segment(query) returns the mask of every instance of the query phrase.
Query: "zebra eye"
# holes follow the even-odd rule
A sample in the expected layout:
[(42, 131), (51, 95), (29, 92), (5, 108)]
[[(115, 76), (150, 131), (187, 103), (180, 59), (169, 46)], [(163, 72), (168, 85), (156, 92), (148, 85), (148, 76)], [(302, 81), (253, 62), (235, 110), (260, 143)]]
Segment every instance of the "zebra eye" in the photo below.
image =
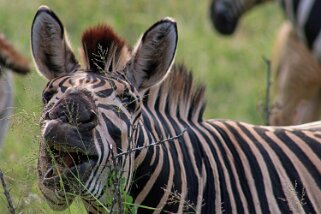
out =
[(136, 98), (134, 96), (127, 94), (125, 94), (121, 96), (121, 100), (124, 105), (128, 110), (128, 111), (133, 112), (135, 111), (136, 107)]
[(43, 93), (43, 103), (47, 104), (51, 99), (56, 92), (57, 91), (47, 91)]

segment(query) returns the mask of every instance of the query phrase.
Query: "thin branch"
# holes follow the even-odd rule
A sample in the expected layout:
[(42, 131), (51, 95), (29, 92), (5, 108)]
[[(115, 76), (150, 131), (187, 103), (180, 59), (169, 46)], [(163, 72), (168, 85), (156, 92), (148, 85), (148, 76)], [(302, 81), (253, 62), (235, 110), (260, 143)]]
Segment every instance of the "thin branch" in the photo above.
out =
[(4, 190), (4, 194), (7, 200), (8, 204), (8, 208), (10, 213), (13, 214), (15, 213), (15, 211), (12, 201), (10, 194), (7, 188), (7, 186), (4, 179), (2, 170), (0, 168), (0, 179)]
[[(116, 185), (115, 188), (115, 195), (114, 195), (111, 207), (111, 214), (113, 210), (116, 203), (118, 203), (118, 208), (119, 213), (123, 213), (123, 208), (121, 184), (121, 179), (123, 176), (125, 166), (128, 156), (129, 152), (128, 154), (125, 154), (125, 156), (124, 160), (121, 160), (121, 163), (118, 163), (117, 157), (116, 159), (113, 153), (112, 154), (112, 160), (114, 167), (114, 171), (116, 176), (116, 180), (114, 184)], [(133, 140), (134, 134), (139, 126), (138, 124), (137, 126), (131, 125), (133, 126), (133, 130), (131, 134), (130, 133), (129, 145), (128, 143), (127, 151), (131, 150), (130, 149), (130, 145), (132, 144)]]
[(152, 143), (147, 145), (141, 146), (135, 148), (118, 154), (115, 158), (118, 158), (122, 156), (127, 155), (133, 152), (147, 148), (151, 147), (152, 146), (156, 146), (165, 142), (168, 141), (177, 139), (183, 135), (186, 131), (186, 129), (184, 129), (180, 134), (172, 137), (168, 138), (155, 142)]

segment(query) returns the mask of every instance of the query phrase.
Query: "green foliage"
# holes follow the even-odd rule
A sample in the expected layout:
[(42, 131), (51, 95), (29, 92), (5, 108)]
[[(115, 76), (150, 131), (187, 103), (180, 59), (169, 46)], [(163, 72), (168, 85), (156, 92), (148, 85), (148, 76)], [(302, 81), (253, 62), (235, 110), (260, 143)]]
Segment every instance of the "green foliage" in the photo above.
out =
[[(183, 62), (194, 71), (195, 78), (207, 85), (207, 96), (208, 104), (206, 114), (206, 118), (227, 118), (260, 124), (264, 123), (260, 109), (264, 100), (266, 68), (263, 57), (270, 58), (271, 46), (276, 32), (282, 21), (279, 9), (275, 3), (267, 4), (250, 13), (243, 19), (236, 35), (227, 38), (219, 35), (212, 29), (208, 16), (209, 1), (188, 0), (178, 1), (139, 0), (134, 1), (122, 0), (115, 1), (105, 0), (52, 1), (36, 0), (32, 1), (0, 0), (0, 14), (1, 32), (25, 55), (32, 61), (30, 50), (30, 30), (33, 18), (38, 7), (42, 4), (46, 4), (57, 13), (65, 25), (76, 54), (80, 43), (81, 33), (88, 27), (102, 22), (106, 22), (113, 27), (122, 36), (127, 39), (129, 44), (134, 45), (139, 35), (156, 21), (167, 16), (173, 17), (178, 23), (179, 42), (177, 51), (176, 62)], [(34, 67), (32, 73), (23, 77), (15, 75), (15, 97), (14, 112), (5, 145), (0, 153), (0, 168), (4, 171), (5, 178), (16, 207), (17, 212), (30, 213), (53, 213), (45, 202), (37, 187), (36, 164), (40, 131), (38, 123), (42, 106), (41, 99), (42, 90), (46, 84), (46, 80), (38, 75)], [(76, 200), (69, 210), (61, 213), (86, 213), (80, 200)], [(0, 212), (7, 210), (5, 197), (0, 193)], [(125, 199), (124, 204), (132, 205), (133, 201), (129, 196), (123, 195)]]
[(106, 203), (110, 209), (111, 208), (115, 213), (129, 213), (133, 214), (137, 213), (137, 209), (138, 205), (135, 205), (132, 197), (125, 191), (126, 179), (120, 176), (120, 170), (112, 170), (108, 177), (107, 184), (108, 189), (107, 192), (110, 192), (109, 193), (106, 199)]

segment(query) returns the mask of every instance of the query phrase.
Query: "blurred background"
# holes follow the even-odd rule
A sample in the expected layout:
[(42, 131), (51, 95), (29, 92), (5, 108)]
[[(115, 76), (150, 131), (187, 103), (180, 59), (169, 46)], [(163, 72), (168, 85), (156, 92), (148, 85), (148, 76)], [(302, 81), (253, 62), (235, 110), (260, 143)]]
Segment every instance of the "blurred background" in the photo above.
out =
[[(104, 22), (112, 26), (119, 35), (125, 38), (130, 45), (134, 45), (142, 32), (158, 20), (167, 16), (173, 17), (177, 21), (179, 38), (176, 61), (184, 64), (193, 71), (196, 80), (206, 85), (207, 89), (207, 101), (206, 118), (225, 118), (259, 124), (264, 124), (263, 108), (265, 100), (267, 66), (263, 58), (270, 58), (273, 42), (278, 28), (281, 24), (283, 19), (281, 12), (276, 3), (265, 4), (248, 13), (242, 20), (235, 35), (231, 37), (224, 37), (215, 32), (211, 25), (209, 18), (209, 9), (210, 1), (188, 0), (181, 1), (165, 0), (137, 0), (133, 1), (125, 0), (113, 1), (109, 0), (47, 1), (38, 1), (0, 0), (0, 30), (15, 47), (27, 57), (32, 65), (32, 73), (26, 76), (14, 75), (15, 91), (15, 102), (8, 135), (0, 152), (0, 168), (3, 173), (17, 212), (30, 213), (53, 213), (43, 199), (37, 187), (36, 172), (39, 133), (39, 118), (42, 105), (41, 96), (46, 80), (38, 74), (33, 64), (30, 48), (30, 30), (33, 18), (39, 6), (43, 4), (48, 5), (58, 16), (65, 25), (74, 51), (79, 55), (78, 51), (82, 32), (88, 27)], [(6, 198), (0, 185), (0, 210), (2, 214), (8, 212)], [(79, 201), (64, 213), (86, 213)]]

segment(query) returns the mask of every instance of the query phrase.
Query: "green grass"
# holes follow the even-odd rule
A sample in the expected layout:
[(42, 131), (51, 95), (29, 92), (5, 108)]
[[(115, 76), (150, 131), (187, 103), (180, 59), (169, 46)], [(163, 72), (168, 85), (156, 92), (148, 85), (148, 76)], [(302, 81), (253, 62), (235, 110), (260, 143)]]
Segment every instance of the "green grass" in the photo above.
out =
[[(83, 0), (73, 1), (34, 1), (0, 0), (0, 30), (10, 39), (12, 43), (32, 61), (29, 44), (31, 26), (34, 14), (41, 4), (46, 4), (55, 11), (64, 23), (75, 51), (79, 49), (81, 33), (85, 28), (102, 22), (106, 22), (115, 28), (117, 32), (128, 40), (129, 44), (134, 45), (141, 33), (156, 21), (166, 16), (170, 16), (178, 21), (179, 41), (176, 62), (184, 62), (194, 73), (197, 80), (206, 84), (208, 105), (205, 118), (226, 118), (260, 124), (264, 123), (261, 108), (264, 101), (266, 80), (266, 66), (262, 57), (270, 58), (271, 49), (276, 32), (282, 21), (281, 14), (276, 4), (267, 4), (250, 13), (243, 19), (235, 36), (231, 37), (223, 37), (214, 32), (208, 18), (208, 9), (209, 1), (187, 0), (183, 1), (157, 0), (150, 1), (146, 0), (136, 1), (123, 0), (113, 1), (104, 0), (88, 1)], [(24, 77), (15, 75), (15, 95), (14, 114), (12, 118), (8, 136), (0, 154), (0, 167), (4, 172), (6, 181), (18, 211), (25, 213), (48, 213), (52, 212), (39, 193), (36, 182), (36, 164), (38, 148), (39, 128), (38, 124), (41, 107), (41, 94), (46, 81), (36, 71), (33, 66), (32, 74)], [(85, 213), (80, 202), (76, 202), (66, 213)], [(3, 213), (7, 205), (0, 186), (0, 209)]]

